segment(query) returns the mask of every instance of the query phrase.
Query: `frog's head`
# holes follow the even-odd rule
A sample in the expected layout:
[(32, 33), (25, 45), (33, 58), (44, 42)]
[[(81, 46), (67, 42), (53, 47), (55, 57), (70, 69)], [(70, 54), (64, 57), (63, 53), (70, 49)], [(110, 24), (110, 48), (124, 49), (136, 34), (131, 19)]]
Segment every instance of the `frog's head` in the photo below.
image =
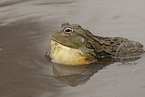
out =
[[(58, 63), (69, 64), (85, 64), (93, 62), (95, 59), (95, 55), (96, 55), (95, 51), (95, 47), (93, 45), (94, 43), (93, 38), (92, 40), (90, 36), (89, 38), (89, 34), (92, 35), (88, 30), (83, 29), (80, 25), (74, 24), (70, 25), (69, 23), (63, 23), (60, 30), (55, 32), (50, 38), (51, 38), (51, 49), (50, 56), (52, 59), (54, 61)], [(97, 44), (96, 42), (95, 44)]]

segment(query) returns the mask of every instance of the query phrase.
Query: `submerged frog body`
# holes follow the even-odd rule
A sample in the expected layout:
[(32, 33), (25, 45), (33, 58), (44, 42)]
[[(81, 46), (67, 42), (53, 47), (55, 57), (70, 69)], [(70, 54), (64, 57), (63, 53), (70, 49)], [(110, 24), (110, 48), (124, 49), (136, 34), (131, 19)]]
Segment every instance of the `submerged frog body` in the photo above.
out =
[(143, 45), (138, 42), (126, 39), (127, 38), (113, 37), (102, 37), (93, 35), (90, 31), (87, 30), (82, 28), (81, 26), (77, 24), (73, 24), (71, 25), (68, 23), (63, 23), (60, 30), (55, 32), (51, 37), (51, 47), (50, 56), (54, 62), (66, 64), (87, 64), (96, 61), (96, 59), (98, 59), (106, 57), (111, 57), (115, 58), (115, 57), (119, 58), (134, 57), (141, 55), (143, 52), (144, 54)]

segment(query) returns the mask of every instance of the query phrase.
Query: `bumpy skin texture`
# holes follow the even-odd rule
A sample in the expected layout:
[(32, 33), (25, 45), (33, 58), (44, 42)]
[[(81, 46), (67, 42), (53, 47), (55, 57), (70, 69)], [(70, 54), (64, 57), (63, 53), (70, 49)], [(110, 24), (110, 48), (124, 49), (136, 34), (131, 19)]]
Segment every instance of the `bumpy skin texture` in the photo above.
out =
[(118, 57), (129, 57), (136, 56), (140, 55), (145, 52), (143, 49), (143, 45), (138, 42), (132, 41), (125, 38), (117, 37), (102, 37), (93, 35), (90, 31), (87, 30), (82, 28), (80, 25), (76, 24), (69, 25), (71, 24), (68, 23), (63, 23), (60, 30), (55, 32), (51, 37), (51, 39), (59, 43), (68, 47), (76, 48), (81, 50), (82, 54), (88, 57), (98, 58), (107, 57), (105, 56)]

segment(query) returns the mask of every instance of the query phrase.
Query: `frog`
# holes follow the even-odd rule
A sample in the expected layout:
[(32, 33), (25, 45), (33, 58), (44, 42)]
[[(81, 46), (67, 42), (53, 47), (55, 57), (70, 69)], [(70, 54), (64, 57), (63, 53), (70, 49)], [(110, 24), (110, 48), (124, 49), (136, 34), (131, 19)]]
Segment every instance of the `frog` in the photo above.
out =
[(70, 24), (66, 22), (62, 24), (60, 29), (55, 32), (50, 36), (51, 42), (50, 58), (52, 59), (52, 62), (66, 64), (73, 64), (71, 65), (78, 64), (87, 64), (92, 63), (99, 60), (99, 59), (107, 57), (117, 58), (121, 58), (134, 57), (142, 55), (145, 52), (142, 44), (136, 41), (130, 40), (126, 38), (118, 37), (105, 37), (99, 36), (92, 34), (89, 30), (85, 29), (78, 24)]

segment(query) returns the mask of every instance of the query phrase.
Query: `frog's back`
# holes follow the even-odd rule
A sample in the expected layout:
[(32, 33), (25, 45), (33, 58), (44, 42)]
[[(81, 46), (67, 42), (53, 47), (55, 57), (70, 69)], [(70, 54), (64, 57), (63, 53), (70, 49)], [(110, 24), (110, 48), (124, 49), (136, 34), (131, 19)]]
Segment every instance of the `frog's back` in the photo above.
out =
[(123, 42), (117, 47), (115, 55), (115, 57), (131, 57), (138, 56), (144, 53), (145, 51), (143, 49), (143, 45), (138, 42), (130, 40), (128, 40)]
[(143, 45), (138, 42), (126, 39), (127, 38), (115, 37), (107, 37), (93, 36), (95, 40), (99, 41), (99, 42), (101, 45), (104, 51), (110, 54), (112, 55), (110, 56), (117, 57), (131, 57), (138, 56), (144, 53), (145, 53), (144, 48), (143, 50)]

